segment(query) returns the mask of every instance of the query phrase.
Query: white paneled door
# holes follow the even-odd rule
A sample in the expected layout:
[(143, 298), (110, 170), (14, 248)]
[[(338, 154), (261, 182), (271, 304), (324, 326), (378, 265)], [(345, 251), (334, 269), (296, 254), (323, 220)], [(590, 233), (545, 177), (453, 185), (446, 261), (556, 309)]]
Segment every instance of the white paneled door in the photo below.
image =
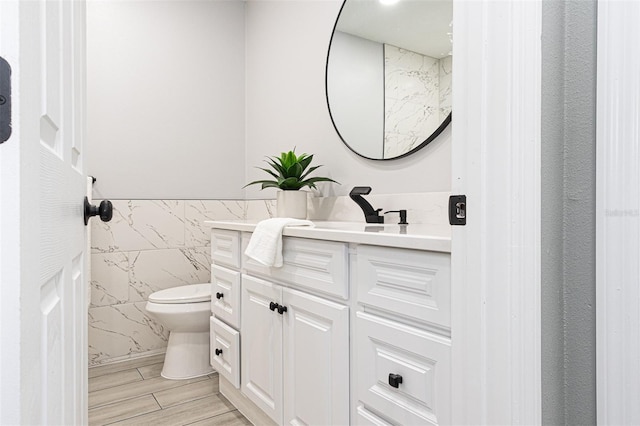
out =
[[(291, 289), (283, 288), (282, 302), (288, 309), (283, 319), (283, 396), (284, 424), (295, 425), (311, 424), (322, 425), (349, 425), (349, 336), (349, 310), (347, 306)], [(300, 389), (305, 389), (312, 383), (314, 392), (300, 392)]]
[(0, 298), (2, 306), (0, 313), (0, 379), (2, 386), (0, 397), (0, 424), (86, 424), (87, 388), (86, 291), (87, 235), (83, 220), (83, 201), (86, 191), (86, 180), (83, 162), (85, 63), (85, 2), (77, 0), (57, 0), (25, 1), (3, 0), (0, 4), (0, 55), (11, 65), (12, 105), (12, 135), (0, 148)]

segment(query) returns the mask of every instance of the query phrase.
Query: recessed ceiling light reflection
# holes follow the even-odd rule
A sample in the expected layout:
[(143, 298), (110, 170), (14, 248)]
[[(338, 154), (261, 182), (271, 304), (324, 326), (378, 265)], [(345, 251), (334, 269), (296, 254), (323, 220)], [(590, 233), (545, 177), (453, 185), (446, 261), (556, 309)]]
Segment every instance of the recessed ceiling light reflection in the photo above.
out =
[(399, 2), (399, 0), (379, 0), (380, 3), (384, 5), (391, 5), (395, 4)]

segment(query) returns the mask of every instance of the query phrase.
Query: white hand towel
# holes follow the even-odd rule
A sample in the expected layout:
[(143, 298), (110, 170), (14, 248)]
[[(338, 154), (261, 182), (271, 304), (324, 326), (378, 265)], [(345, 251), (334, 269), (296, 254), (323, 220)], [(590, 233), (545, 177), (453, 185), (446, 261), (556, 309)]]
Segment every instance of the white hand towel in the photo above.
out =
[(274, 218), (261, 221), (256, 226), (245, 253), (249, 257), (266, 266), (273, 267), (282, 267), (283, 263), (282, 246), (282, 233), (285, 226), (315, 226), (312, 221), (288, 218)]

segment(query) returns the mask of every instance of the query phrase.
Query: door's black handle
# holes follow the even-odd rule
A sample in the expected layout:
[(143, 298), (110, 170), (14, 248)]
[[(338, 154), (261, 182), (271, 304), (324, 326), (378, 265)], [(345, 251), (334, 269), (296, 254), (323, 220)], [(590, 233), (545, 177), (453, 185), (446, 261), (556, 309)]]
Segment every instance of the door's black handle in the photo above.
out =
[(274, 302), (270, 302), (269, 309), (272, 311), (276, 311), (274, 310), (279, 309), (279, 304)]
[(104, 200), (101, 202), (99, 207), (89, 203), (88, 197), (85, 196), (84, 201), (84, 220), (85, 226), (87, 225), (90, 217), (99, 215), (101, 220), (104, 222), (109, 222), (112, 218), (113, 212), (113, 208), (112, 203), (108, 200)]
[(278, 313), (282, 315), (285, 312), (287, 312), (287, 307), (283, 305), (280, 305), (277, 307)]
[(224, 296), (224, 294), (219, 292), (216, 293), (216, 298), (219, 299), (223, 298)]
[(215, 354), (216, 356), (220, 356), (223, 352), (223, 350), (221, 349), (216, 348), (215, 350)]

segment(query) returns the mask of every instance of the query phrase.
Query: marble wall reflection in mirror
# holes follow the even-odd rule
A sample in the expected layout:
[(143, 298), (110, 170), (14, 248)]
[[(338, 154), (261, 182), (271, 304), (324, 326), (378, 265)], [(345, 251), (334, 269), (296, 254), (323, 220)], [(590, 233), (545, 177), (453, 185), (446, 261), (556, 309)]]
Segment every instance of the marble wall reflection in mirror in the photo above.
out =
[(452, 0), (374, 0), (345, 0), (335, 26), (328, 53), (326, 72), (326, 90), (328, 106), (333, 123), (341, 138), (351, 150), (366, 158), (379, 160), (403, 157), (423, 147), (435, 138), (451, 122), (452, 42)]

